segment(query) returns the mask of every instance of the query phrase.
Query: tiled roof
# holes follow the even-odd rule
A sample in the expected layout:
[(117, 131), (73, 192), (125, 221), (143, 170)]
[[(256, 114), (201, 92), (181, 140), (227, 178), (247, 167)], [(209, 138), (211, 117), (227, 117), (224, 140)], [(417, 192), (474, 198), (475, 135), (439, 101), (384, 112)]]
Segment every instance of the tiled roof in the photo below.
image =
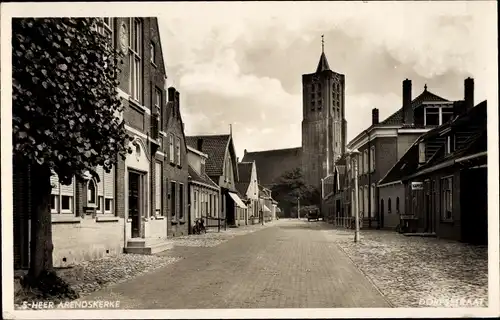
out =
[(287, 171), (300, 167), (301, 165), (302, 147), (297, 148), (281, 149), (253, 152), (246, 152), (241, 162), (251, 162), (255, 161), (257, 172), (258, 180), (260, 184), (270, 187), (281, 175)]
[(186, 136), (186, 141), (188, 145), (196, 149), (197, 149), (198, 139), (202, 139), (202, 152), (208, 155), (208, 159), (206, 161), (206, 174), (210, 176), (221, 176), (223, 173), (224, 161), (228, 144), (231, 136), (228, 134), (223, 135), (212, 135), (190, 136)]
[(212, 180), (209, 177), (206, 173), (200, 174), (197, 173), (195, 169), (190, 166), (189, 166), (188, 170), (190, 178), (191, 181), (195, 181), (199, 182), (218, 188), (218, 185)]
[(251, 181), (251, 177), (252, 171), (253, 162), (240, 162), (238, 164), (239, 182), (247, 182), (247, 183)]
[[(486, 133), (486, 100), (468, 111), (467, 113), (461, 115), (453, 120), (431, 130), (419, 137), (403, 156), (389, 171), (380, 181), (379, 184), (383, 184), (398, 181), (419, 171), (435, 166), (439, 164), (465, 156), (470, 155), (487, 150)], [(463, 126), (473, 128), (472, 121), (479, 125), (471, 134), (464, 145), (459, 147), (453, 152), (446, 156), (443, 155), (444, 149), (440, 148), (435, 155), (430, 158), (424, 165), (419, 166), (418, 162), (419, 154), (418, 146), (421, 141), (429, 141), (438, 137), (443, 130), (449, 127), (454, 127)]]
[[(423, 92), (412, 101), (412, 108), (414, 109), (419, 106), (424, 102), (437, 101), (449, 101), (425, 89)], [(383, 121), (379, 123), (380, 124), (376, 126), (391, 125), (395, 125), (402, 124), (403, 118), (403, 111), (402, 107), (394, 113)]]
[(323, 51), (320, 57), (316, 71), (316, 73), (319, 73), (326, 70), (330, 70), (330, 69), (326, 56), (324, 52)]
[(249, 182), (239, 182), (237, 183), (236, 184), (236, 189), (242, 198), (244, 198), (246, 197), (247, 189), (248, 191)]

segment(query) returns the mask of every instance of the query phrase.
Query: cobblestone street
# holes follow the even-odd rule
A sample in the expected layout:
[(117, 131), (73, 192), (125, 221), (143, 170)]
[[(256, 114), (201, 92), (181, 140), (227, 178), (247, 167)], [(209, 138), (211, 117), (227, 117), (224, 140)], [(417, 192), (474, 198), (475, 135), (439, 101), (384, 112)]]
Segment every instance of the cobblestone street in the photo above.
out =
[(82, 298), (88, 300), (119, 300), (122, 308), (146, 309), (161, 308), (173, 309), (194, 308), (291, 308), (306, 307), (313, 308), (346, 307), (390, 307), (390, 305), (374, 286), (361, 273), (344, 253), (320, 231), (326, 225), (322, 223), (288, 220), (280, 220), (261, 230), (239, 236), (215, 246), (177, 246), (161, 255), (180, 259), (175, 263), (161, 268), (123, 283), (113, 285)]
[(474, 246), (452, 241), (434, 238), (412, 237), (407, 237), (391, 231), (371, 230), (360, 230), (361, 240), (359, 244), (353, 243), (354, 231), (342, 229), (331, 230), (331, 225), (328, 230), (321, 230), (331, 241), (336, 243), (373, 282), (391, 302), (396, 307), (459, 307), (455, 300), (466, 299), (472, 299), (470, 305), (460, 305), (464, 307), (488, 307), (488, 250), (486, 246)]

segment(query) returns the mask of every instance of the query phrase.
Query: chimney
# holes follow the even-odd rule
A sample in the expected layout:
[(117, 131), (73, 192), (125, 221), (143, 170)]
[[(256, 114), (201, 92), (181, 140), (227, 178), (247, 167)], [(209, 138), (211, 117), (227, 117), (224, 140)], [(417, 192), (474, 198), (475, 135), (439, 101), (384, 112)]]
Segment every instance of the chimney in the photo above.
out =
[(244, 149), (244, 155), (248, 154), (247, 153), (247, 149)]
[(464, 91), (465, 109), (468, 110), (474, 107), (474, 79), (469, 77), (468, 78), (464, 80)]
[(202, 152), (203, 143), (203, 139), (202, 138), (198, 138), (197, 143), (197, 150), (201, 152)]
[(375, 108), (373, 108), (372, 111), (372, 125), (380, 124), (379, 123), (379, 109)]
[(241, 162), (239, 161), (239, 157), (237, 157), (237, 163)]
[(411, 104), (412, 98), (412, 87), (411, 80), (407, 79), (403, 81), (402, 89), (403, 99), (403, 123), (407, 124), (411, 124), (414, 122), (413, 117), (413, 112)]
[(463, 114), (467, 111), (466, 106), (466, 104), (464, 100), (460, 100), (458, 101), (454, 101), (453, 104), (453, 113), (454, 117), (459, 116)]
[(169, 87), (168, 90), (168, 101), (171, 102), (175, 101), (175, 97), (176, 89), (173, 87)]

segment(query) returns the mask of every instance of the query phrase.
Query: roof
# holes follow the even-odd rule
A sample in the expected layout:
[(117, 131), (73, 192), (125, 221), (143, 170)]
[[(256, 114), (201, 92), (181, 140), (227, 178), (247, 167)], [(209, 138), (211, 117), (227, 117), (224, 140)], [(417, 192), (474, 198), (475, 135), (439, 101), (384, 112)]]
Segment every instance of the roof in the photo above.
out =
[(241, 196), (243, 198), (247, 197), (246, 196), (249, 184), (249, 182), (237, 182), (235, 185), (236, 189)]
[(320, 57), (316, 71), (316, 73), (319, 73), (323, 71), (330, 70), (330, 69), (326, 56), (324, 52), (322, 52)]
[(300, 167), (301, 165), (302, 147), (294, 148), (270, 150), (254, 152), (245, 152), (242, 162), (253, 162), (254, 160), (257, 170), (259, 183), (267, 187), (269, 187), (284, 173), (290, 170)]
[[(380, 181), (378, 185), (399, 181), (413, 174), (432, 167), (469, 155), (475, 154), (487, 150), (486, 128), (486, 101), (484, 101), (453, 120), (431, 130), (421, 136), (417, 139), (403, 156), (389, 171)], [(453, 152), (448, 155), (444, 156), (444, 145), (437, 150), (423, 165), (419, 165), (418, 161), (419, 157), (419, 151), (418, 146), (420, 142), (427, 142), (440, 137), (442, 131), (448, 128), (457, 128), (460, 126), (471, 131), (464, 143), (456, 148)], [(476, 122), (478, 126), (474, 127), (472, 122)]]
[[(403, 128), (411, 128), (416, 127), (412, 124), (403, 124), (403, 109), (401, 106), (398, 110), (384, 120), (375, 125), (373, 124), (369, 126), (366, 130), (364, 130), (348, 143), (349, 146), (353, 141), (357, 140), (360, 136), (368, 130), (375, 128), (383, 127), (388, 126), (400, 126)], [(411, 101), (412, 109), (416, 109), (418, 107), (424, 102), (431, 102), (435, 101), (440, 102), (448, 102), (449, 100), (443, 98), (427, 90), (427, 87), (425, 87), (424, 91), (414, 99)]]
[(210, 179), (206, 173), (200, 174), (193, 168), (189, 164), (188, 170), (191, 182), (192, 181), (194, 181), (206, 184), (215, 188), (219, 188), (219, 187), (214, 181)]
[(223, 173), (224, 163), (226, 152), (231, 136), (230, 134), (226, 134), (222, 135), (211, 135), (189, 136), (186, 137), (186, 143), (190, 146), (197, 149), (198, 138), (203, 140), (202, 148), (202, 152), (207, 154), (208, 158), (206, 161), (206, 165), (205, 169), (208, 176), (221, 176)]
[(240, 162), (238, 164), (239, 182), (247, 182), (247, 185), (251, 180), (251, 176), (252, 172), (253, 162)]
[[(436, 101), (444, 101), (442, 102), (449, 101), (431, 92), (424, 88), (424, 91), (411, 102), (412, 106), (412, 109), (414, 109), (421, 105), (423, 102)], [(403, 111), (402, 107), (394, 113), (376, 126), (391, 125), (395, 125), (402, 124), (403, 118)]]

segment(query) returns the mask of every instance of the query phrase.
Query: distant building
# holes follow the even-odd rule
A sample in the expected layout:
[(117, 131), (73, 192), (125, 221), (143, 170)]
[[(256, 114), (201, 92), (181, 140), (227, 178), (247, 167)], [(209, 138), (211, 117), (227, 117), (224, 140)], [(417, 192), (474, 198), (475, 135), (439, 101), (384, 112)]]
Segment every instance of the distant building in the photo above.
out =
[(331, 70), (324, 51), (322, 51), (315, 73), (302, 75), (303, 116), (302, 125), (302, 146), (297, 148), (270, 150), (255, 152), (245, 152), (242, 162), (250, 162), (255, 161), (259, 175), (259, 183), (266, 188), (272, 188), (272, 186), (283, 173), (297, 168), (301, 168), (306, 183), (318, 189), (321, 189), (321, 179), (333, 172), (334, 163), (345, 151), (347, 128), (347, 122), (345, 118), (345, 76)]
[(236, 184), (236, 187), (240, 195), (244, 198), (242, 198), (247, 205), (247, 210), (245, 210), (243, 216), (238, 217), (237, 222), (238, 225), (248, 225), (250, 216), (258, 216), (259, 212), (259, 192), (258, 177), (255, 162), (239, 162), (238, 165), (239, 180)]
[[(465, 101), (459, 101), (454, 104), (454, 113), (456, 118), (441, 125), (423, 135), (418, 139), (382, 180), (380, 184), (399, 183), (404, 187), (399, 201), (405, 206), (401, 217), (410, 232), (418, 232), (433, 233), (440, 237), (478, 244), (486, 244), (488, 235), (487, 220), (488, 208), (487, 136), (487, 102), (485, 101), (474, 107), (471, 92), (466, 90)], [(473, 86), (472, 79), (467, 79), (465, 88)]]
[(187, 137), (187, 141), (188, 145), (208, 155), (205, 168), (206, 172), (210, 179), (217, 183), (221, 190), (220, 209), (221, 211), (220, 216), (224, 218), (228, 226), (235, 225), (238, 209), (248, 209), (238, 195), (236, 184), (238, 180), (238, 171), (237, 160), (233, 141), (232, 134), (225, 135), (209, 135), (191, 136)]

